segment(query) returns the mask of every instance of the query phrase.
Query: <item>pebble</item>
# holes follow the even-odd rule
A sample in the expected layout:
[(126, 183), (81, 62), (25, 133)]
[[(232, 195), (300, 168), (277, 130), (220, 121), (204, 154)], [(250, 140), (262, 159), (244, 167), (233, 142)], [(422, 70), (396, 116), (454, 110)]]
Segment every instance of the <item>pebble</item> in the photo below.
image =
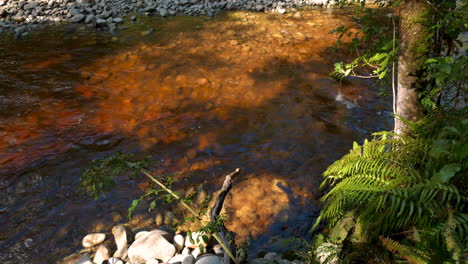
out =
[(184, 247), (185, 241), (185, 237), (183, 235), (179, 234), (175, 236), (174, 237), (174, 245), (175, 245), (178, 252), (180, 252)]
[(84, 248), (88, 248), (92, 247), (101, 243), (105, 240), (106, 236), (104, 233), (93, 233), (85, 236), (82, 241), (82, 245)]
[[(319, 6), (330, 7), (330, 0), (300, 0), (296, 1), (288, 0), (284, 1), (280, 0), (248, 0), (224, 1), (178, 0), (167, 0), (151, 1), (135, 0), (129, 1), (119, 0), (75, 0), (23, 1), (10, 1), (0, 0), (0, 22), (6, 22), (7, 26), (2, 27), (0, 32), (12, 32), (16, 27), (20, 27), (23, 22), (31, 24), (38, 24), (64, 22), (93, 24), (99, 27), (108, 27), (112, 34), (117, 28), (108, 25), (111, 23), (118, 24), (124, 23), (124, 17), (130, 13), (136, 11), (141, 14), (150, 15), (158, 14), (163, 17), (179, 14), (192, 15), (204, 15), (213, 16), (217, 13), (223, 10), (248, 10), (260, 12), (267, 11), (274, 11), (278, 13), (283, 14), (288, 11), (295, 12), (291, 17), (298, 18), (302, 18), (301, 14), (295, 8), (309, 6)], [(141, 35), (146, 36), (153, 33), (154, 29), (141, 32)], [(136, 21), (137, 17), (134, 14), (129, 20)], [(14, 37), (20, 38), (24, 36), (18, 34)]]
[(108, 264), (124, 264), (124, 263), (120, 258), (114, 257), (112, 257), (108, 259)]
[(93, 262), (97, 264), (102, 264), (103, 262), (104, 261), (109, 259), (111, 251), (110, 250), (106, 245), (101, 244), (96, 251), (95, 255), (93, 259)]
[(119, 226), (114, 226), (112, 229), (112, 234), (114, 235), (114, 239), (117, 246), (117, 249), (113, 256), (114, 257), (126, 259), (128, 253), (128, 249), (127, 247), (129, 242), (130, 242), (128, 238), (131, 237), (130, 231), (129, 229), (122, 225), (117, 225)]

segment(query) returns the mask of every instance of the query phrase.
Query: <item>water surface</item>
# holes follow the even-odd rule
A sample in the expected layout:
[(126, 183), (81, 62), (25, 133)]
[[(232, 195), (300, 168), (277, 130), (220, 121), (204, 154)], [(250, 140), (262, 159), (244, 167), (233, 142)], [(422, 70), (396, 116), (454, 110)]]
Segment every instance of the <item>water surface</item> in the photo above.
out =
[[(183, 191), (189, 187), (203, 185), (209, 192), (219, 188), (225, 174), (238, 167), (243, 170), (227, 201), (228, 227), (236, 232), (238, 240), (250, 239), (252, 254), (259, 251), (284, 249), (285, 239), (292, 236), (305, 236), (317, 214), (316, 197), (321, 171), (349, 149), (353, 140), (360, 140), (371, 132), (387, 128), (389, 104), (378, 98), (378, 89), (369, 81), (353, 80), (340, 84), (328, 79), (334, 61), (343, 59), (343, 55), (330, 52), (328, 48), (337, 40), (327, 32), (343, 24), (352, 25), (352, 21), (345, 11), (301, 11), (301, 16), (238, 12), (224, 14), (212, 19), (201, 17), (152, 18), (140, 17), (137, 23), (129, 23), (114, 36), (77, 27), (53, 27), (33, 33), (28, 40), (14, 41), (3, 36), (0, 42), (0, 212), (0, 258), (10, 262), (52, 263), (78, 249), (82, 237), (87, 233), (97, 231), (109, 232), (113, 224), (126, 222), (126, 207), (147, 188), (146, 180), (131, 180), (123, 176), (119, 178), (117, 188), (98, 201), (93, 201), (78, 194), (76, 188), (83, 169), (92, 159), (104, 157), (118, 151), (127, 151), (143, 156), (150, 154), (155, 164), (153, 174), (177, 173), (176, 189)], [(143, 207), (131, 222), (132, 226), (155, 225), (158, 212), (164, 214), (162, 208), (148, 214)], [(32, 238), (31, 247), (25, 248), (24, 240)], [(151, 27), (154, 33), (146, 34)]]

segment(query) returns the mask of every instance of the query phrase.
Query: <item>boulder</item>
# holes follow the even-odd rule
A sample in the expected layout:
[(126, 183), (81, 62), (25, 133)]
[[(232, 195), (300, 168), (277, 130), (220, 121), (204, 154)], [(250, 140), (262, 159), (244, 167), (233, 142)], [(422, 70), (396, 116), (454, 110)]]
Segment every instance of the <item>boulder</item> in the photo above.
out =
[(83, 238), (82, 243), (83, 247), (86, 248), (92, 247), (101, 243), (105, 240), (106, 236), (104, 233), (92, 233), (87, 235)]
[(167, 240), (167, 236), (171, 237), (169, 233), (161, 230), (154, 230), (142, 236), (132, 244), (128, 250), (128, 256), (132, 264), (142, 264), (152, 259), (157, 259), (166, 262), (172, 258), (175, 254), (176, 250), (175, 246), (171, 244), (172, 243)]

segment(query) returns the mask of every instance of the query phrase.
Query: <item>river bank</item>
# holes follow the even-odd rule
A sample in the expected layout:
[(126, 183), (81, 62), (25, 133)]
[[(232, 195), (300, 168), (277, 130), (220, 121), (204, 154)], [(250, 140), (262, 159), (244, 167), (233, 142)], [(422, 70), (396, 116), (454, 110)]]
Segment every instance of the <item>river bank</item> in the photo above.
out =
[(137, 13), (149, 16), (157, 15), (163, 17), (179, 15), (206, 15), (211, 17), (223, 10), (243, 10), (261, 12), (276, 12), (282, 14), (292, 9), (309, 6), (330, 6), (335, 2), (331, 0), (222, 0), (218, 1), (202, 0), (158, 0), (154, 1), (148, 0), (31, 0), (27, 1), (5, 0), (0, 0), (0, 33), (12, 33), (16, 39), (27, 38), (30, 30), (36, 29), (44, 25), (54, 23), (83, 23), (96, 28), (107, 29), (114, 33), (125, 21), (125, 17), (132, 13), (130, 20), (134, 21)]

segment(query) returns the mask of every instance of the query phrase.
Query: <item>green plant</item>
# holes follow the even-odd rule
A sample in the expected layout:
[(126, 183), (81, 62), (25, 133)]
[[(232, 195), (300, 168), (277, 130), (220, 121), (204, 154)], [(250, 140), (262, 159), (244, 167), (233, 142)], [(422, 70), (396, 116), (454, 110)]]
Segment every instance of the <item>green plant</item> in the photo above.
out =
[[(150, 196), (157, 196), (150, 204), (150, 209), (155, 207), (155, 202), (159, 199), (164, 199), (168, 202), (176, 201), (182, 205), (193, 217), (187, 217), (183, 220), (198, 221), (202, 224), (201, 232), (210, 233), (229, 256), (235, 264), (239, 263), (229, 248), (216, 233), (219, 229), (220, 225), (224, 223), (224, 217), (220, 216), (213, 222), (207, 222), (202, 218), (202, 214), (206, 213), (207, 201), (205, 203), (204, 209), (197, 213), (189, 204), (191, 200), (189, 197), (182, 198), (179, 194), (171, 190), (172, 183), (174, 182), (173, 175), (169, 175), (159, 180), (148, 172), (145, 168), (149, 163), (146, 161), (131, 161), (132, 155), (120, 152), (108, 157), (92, 161), (89, 167), (85, 171), (82, 176), (79, 188), (81, 191), (96, 199), (103, 193), (115, 186), (115, 178), (127, 172), (131, 176), (141, 173), (150, 179), (158, 188), (152, 188), (139, 198), (133, 201), (127, 217), (131, 218), (133, 212), (142, 200)], [(208, 239), (204, 234), (201, 239), (207, 243)], [(202, 252), (205, 248), (201, 247)], [(237, 168), (235, 172), (240, 171)], [(198, 243), (202, 241), (195, 241)]]
[[(350, 153), (334, 163), (323, 173), (325, 180), (321, 186), (331, 185), (331, 190), (321, 198), (324, 205), (316, 225), (323, 219), (328, 220), (330, 228), (338, 228), (349, 215), (354, 215), (355, 222), (354, 235), (366, 237), (359, 241), (381, 241), (391, 252), (397, 252), (404, 258), (414, 259), (416, 263), (425, 263), (424, 259), (461, 261), (463, 253), (467, 250), (465, 241), (468, 230), (468, 216), (466, 212), (467, 192), (467, 166), (468, 146), (466, 141), (468, 134), (468, 121), (465, 110), (456, 111), (452, 109), (450, 112), (435, 112), (420, 122), (410, 124), (413, 132), (406, 136), (397, 136), (389, 132), (374, 133), (375, 138), (371, 141), (365, 141), (362, 146), (355, 143)], [(415, 255), (408, 255), (410, 248)], [(425, 254), (415, 254), (420, 251)]]

